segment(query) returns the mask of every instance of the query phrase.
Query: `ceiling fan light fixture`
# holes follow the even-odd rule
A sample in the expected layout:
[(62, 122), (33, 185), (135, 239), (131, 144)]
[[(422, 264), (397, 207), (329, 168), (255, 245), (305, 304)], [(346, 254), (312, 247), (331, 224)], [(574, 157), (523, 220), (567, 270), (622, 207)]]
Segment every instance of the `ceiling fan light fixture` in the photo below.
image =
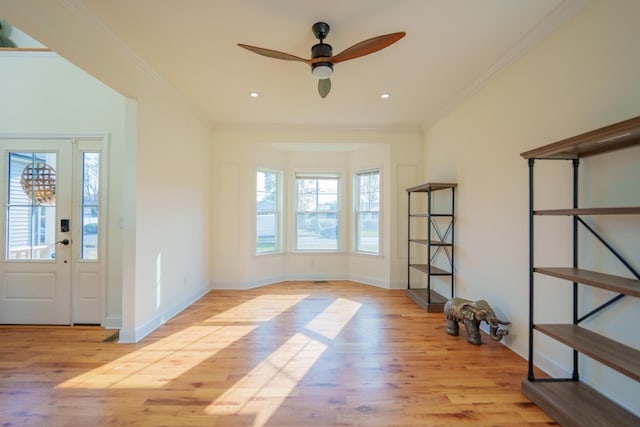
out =
[(307, 59), (287, 53), (271, 49), (264, 48), (238, 43), (238, 46), (242, 48), (263, 56), (276, 59), (289, 61), (302, 62), (311, 66), (313, 76), (318, 79), (318, 92), (321, 98), (326, 98), (331, 89), (331, 78), (334, 64), (357, 58), (374, 53), (391, 45), (405, 36), (406, 32), (399, 32), (382, 35), (364, 40), (349, 47), (336, 55), (333, 55), (332, 46), (324, 42), (330, 30), (330, 26), (324, 22), (317, 22), (312, 27), (312, 32), (319, 42), (311, 47), (311, 58)]
[(321, 62), (312, 65), (312, 75), (318, 79), (326, 79), (330, 78), (333, 72), (333, 65), (328, 62)]

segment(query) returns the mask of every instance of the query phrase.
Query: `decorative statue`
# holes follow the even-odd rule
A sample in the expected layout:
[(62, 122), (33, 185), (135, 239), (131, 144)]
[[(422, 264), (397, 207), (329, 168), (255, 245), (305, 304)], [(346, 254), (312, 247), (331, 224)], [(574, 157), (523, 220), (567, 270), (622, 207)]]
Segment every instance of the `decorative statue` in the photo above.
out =
[(459, 330), (459, 321), (463, 321), (467, 334), (467, 341), (472, 344), (477, 345), (481, 345), (481, 338), (479, 328), (480, 322), (485, 321), (490, 327), (490, 335), (493, 340), (500, 341), (504, 335), (508, 335), (508, 330), (504, 329), (499, 329), (499, 325), (509, 325), (510, 323), (501, 320), (497, 318), (493, 310), (485, 300), (481, 300), (474, 302), (460, 298), (452, 298), (444, 305), (444, 310), (447, 326), (446, 330), (449, 335), (458, 336)]

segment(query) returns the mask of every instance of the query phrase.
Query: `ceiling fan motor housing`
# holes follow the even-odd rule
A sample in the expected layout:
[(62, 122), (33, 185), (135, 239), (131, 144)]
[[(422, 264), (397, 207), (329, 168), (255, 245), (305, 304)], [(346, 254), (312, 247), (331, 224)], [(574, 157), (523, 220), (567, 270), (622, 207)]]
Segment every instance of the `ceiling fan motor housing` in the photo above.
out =
[[(333, 71), (333, 64), (327, 61), (323, 61), (312, 64), (312, 74), (316, 77), (320, 79), (325, 79), (330, 77)], [(318, 58), (330, 58), (332, 55), (332, 49), (331, 45), (323, 43), (318, 43), (313, 46), (311, 50), (311, 56), (313, 59)]]

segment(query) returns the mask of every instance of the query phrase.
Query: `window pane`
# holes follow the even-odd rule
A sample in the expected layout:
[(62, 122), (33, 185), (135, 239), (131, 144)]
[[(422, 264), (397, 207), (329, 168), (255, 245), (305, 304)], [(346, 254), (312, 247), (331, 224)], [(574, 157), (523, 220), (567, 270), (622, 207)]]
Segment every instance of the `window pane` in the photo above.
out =
[(338, 222), (336, 213), (298, 213), (297, 218), (297, 249), (302, 250), (338, 250), (337, 226)]
[(276, 233), (278, 220), (276, 213), (261, 212), (257, 212), (257, 223), (256, 232), (257, 236), (256, 251), (258, 253), (273, 252), (277, 250), (277, 237)]
[(317, 208), (321, 211), (337, 211), (337, 202), (338, 204), (337, 194), (318, 194), (318, 204)]
[(297, 195), (296, 238), (296, 250), (322, 251), (338, 249), (338, 177), (334, 175), (330, 177), (313, 177), (305, 176), (296, 178)]
[(277, 187), (277, 174), (262, 171), (258, 171), (257, 174), (257, 205), (258, 210), (275, 210)]
[(337, 194), (338, 188), (338, 183), (337, 179), (319, 179), (317, 180), (318, 184), (318, 190), (320, 193), (333, 194)]
[(83, 154), (82, 211), (82, 246), (81, 259), (86, 260), (98, 260), (99, 218), (99, 175), (100, 153), (95, 153), (85, 152)]
[(375, 253), (379, 253), (380, 231), (379, 215), (380, 205), (380, 174), (378, 170), (356, 173), (356, 188), (357, 192), (355, 200), (355, 204), (356, 216), (355, 220), (356, 226), (356, 238), (355, 247), (356, 251)]
[(56, 202), (56, 153), (39, 153), (29, 152), (21, 153), (11, 152), (8, 157), (8, 182), (6, 219), (7, 223), (5, 249), (5, 259), (51, 260), (54, 258)]
[(379, 253), (379, 213), (368, 213), (362, 213), (358, 215), (357, 245), (359, 251)]
[(379, 211), (379, 174), (372, 175), (368, 174), (366, 175), (361, 175), (358, 177), (359, 185), (359, 203), (358, 210), (367, 211)]
[(83, 210), (84, 223), (82, 233), (82, 254), (81, 258), (85, 260), (98, 260), (98, 230), (99, 232), (97, 212), (92, 207), (85, 207)]
[(298, 199), (298, 211), (313, 211), (317, 210), (317, 197), (316, 193), (310, 194), (302, 193), (304, 194), (299, 194)]
[(279, 252), (279, 203), (278, 199), (279, 175), (277, 172), (257, 171), (256, 178), (256, 254)]

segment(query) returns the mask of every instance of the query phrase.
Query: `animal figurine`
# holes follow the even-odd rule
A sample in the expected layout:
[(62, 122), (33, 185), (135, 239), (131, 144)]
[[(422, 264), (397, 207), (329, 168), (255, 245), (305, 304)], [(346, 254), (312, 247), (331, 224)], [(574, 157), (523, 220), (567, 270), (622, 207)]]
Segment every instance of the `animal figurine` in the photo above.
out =
[(472, 344), (477, 345), (481, 345), (481, 338), (479, 328), (481, 322), (484, 321), (490, 326), (490, 335), (493, 340), (500, 341), (504, 335), (508, 335), (508, 330), (499, 328), (500, 325), (509, 325), (510, 323), (501, 320), (497, 318), (493, 310), (485, 300), (472, 301), (456, 297), (449, 300), (444, 307), (444, 312), (447, 326), (446, 330), (449, 335), (458, 336), (459, 330), (459, 320), (464, 323), (467, 334), (467, 341)]

